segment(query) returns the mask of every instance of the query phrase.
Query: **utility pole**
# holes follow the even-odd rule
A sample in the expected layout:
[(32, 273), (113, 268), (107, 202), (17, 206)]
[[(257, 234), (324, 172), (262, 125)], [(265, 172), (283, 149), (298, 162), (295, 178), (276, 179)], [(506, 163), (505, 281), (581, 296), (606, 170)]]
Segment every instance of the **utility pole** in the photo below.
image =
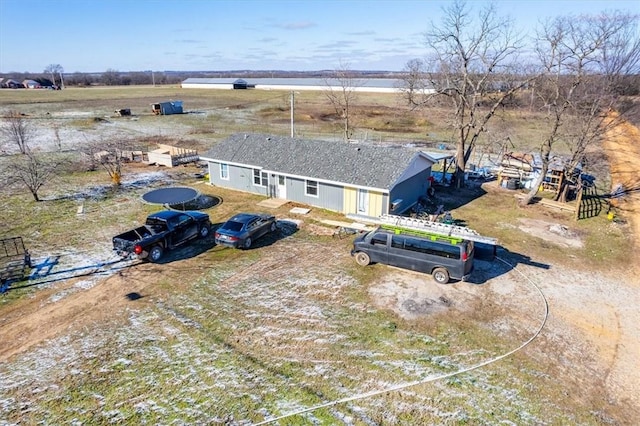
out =
[(291, 91), (291, 96), (290, 100), (291, 106), (290, 111), (291, 109), (291, 138), (294, 138), (294, 95), (294, 91)]

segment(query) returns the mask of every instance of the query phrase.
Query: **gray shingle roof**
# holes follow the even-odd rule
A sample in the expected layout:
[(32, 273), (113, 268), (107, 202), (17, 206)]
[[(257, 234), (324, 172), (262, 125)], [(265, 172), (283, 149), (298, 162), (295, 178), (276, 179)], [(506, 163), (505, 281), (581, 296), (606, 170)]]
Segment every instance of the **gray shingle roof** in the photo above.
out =
[(260, 134), (235, 134), (220, 142), (201, 156), (207, 159), (217, 160), (222, 162), (239, 163), (282, 173), (307, 177), (312, 179), (333, 181), (360, 186), (384, 189), (390, 189), (415, 158), (420, 155), (418, 151), (402, 147), (382, 147), (342, 142), (310, 140)]

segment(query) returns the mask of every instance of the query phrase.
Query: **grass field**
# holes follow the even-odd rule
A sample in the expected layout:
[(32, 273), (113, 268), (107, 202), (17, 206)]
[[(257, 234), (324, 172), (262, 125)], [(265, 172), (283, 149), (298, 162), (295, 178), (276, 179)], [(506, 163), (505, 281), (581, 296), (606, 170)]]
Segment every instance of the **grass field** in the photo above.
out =
[[(32, 90), (3, 90), (0, 94), (0, 111), (14, 110), (28, 115), (35, 122), (51, 120), (74, 120), (71, 124), (80, 127), (93, 124), (92, 118), (114, 118), (114, 110), (129, 107), (136, 118), (151, 123), (159, 121), (189, 125), (189, 134), (203, 136), (214, 141), (236, 132), (257, 132), (290, 135), (291, 127), (290, 93), (286, 91), (183, 89), (179, 87), (131, 87), (68, 88), (62, 91)], [(420, 142), (434, 147), (439, 143), (452, 141), (450, 110), (445, 108), (412, 109), (406, 106), (399, 94), (361, 93), (357, 96), (351, 120), (355, 139), (377, 142)], [(499, 154), (501, 149), (529, 152), (538, 148), (544, 124), (539, 113), (522, 108), (518, 110), (504, 110), (499, 112), (492, 122), (490, 131), (484, 136), (475, 158)], [(294, 126), (297, 136), (325, 139), (329, 138), (342, 139), (343, 122), (335, 113), (323, 92), (303, 91), (295, 95)], [(168, 100), (183, 100), (186, 114), (178, 117), (172, 116), (155, 117), (151, 115), (150, 103)], [(557, 154), (566, 154), (567, 147), (561, 141), (556, 144)]]
[[(623, 424), (630, 408), (608, 398), (601, 386), (602, 369), (589, 342), (566, 330), (561, 307), (575, 299), (576, 305), (617, 285), (608, 274), (624, 263), (632, 243), (624, 226), (601, 217), (575, 222), (571, 214), (535, 207), (519, 208), (512, 193), (490, 182), (479, 188), (438, 195), (453, 215), (481, 233), (499, 238), (501, 254), (554, 296), (552, 319), (542, 335), (524, 351), (478, 370), (435, 381), (429, 380), (499, 356), (525, 342), (539, 326), (542, 310), (538, 295), (517, 272), (499, 262), (476, 262), (479, 282), (437, 287), (428, 276), (412, 274), (377, 265), (359, 268), (349, 256), (351, 238), (338, 239), (320, 220), (341, 218), (337, 213), (315, 209), (307, 216), (291, 215), (289, 205), (272, 211), (280, 222), (279, 234), (248, 251), (225, 249), (202, 240), (161, 264), (134, 264), (125, 268), (78, 277), (73, 271), (111, 259), (111, 236), (142, 221), (156, 206), (141, 203), (140, 196), (150, 188), (175, 184), (191, 186), (223, 201), (207, 211), (217, 225), (237, 211), (259, 210), (259, 196), (206, 186), (192, 165), (169, 170), (127, 165), (122, 188), (112, 188), (105, 170), (64, 174), (43, 189), (43, 202), (35, 202), (28, 193), (3, 188), (0, 199), (2, 236), (23, 235), (36, 260), (59, 257), (53, 274), (0, 295), (0, 424), (216, 424), (247, 425), (319, 405), (327, 406), (273, 423), (282, 425), (551, 424), (597, 425), (609, 422)], [(67, 148), (78, 134), (136, 135), (139, 140), (165, 137), (206, 148), (230, 133), (252, 131), (290, 134), (288, 92), (185, 90), (175, 87), (132, 87), (0, 92), (0, 109), (27, 113), (35, 127), (52, 119), (68, 132)], [(361, 95), (357, 110), (358, 138), (373, 141), (416, 141), (435, 143), (449, 141), (445, 110), (411, 111), (392, 95)], [(296, 94), (296, 128), (300, 135), (340, 137), (341, 125), (320, 93)], [(499, 146), (499, 135), (509, 133), (516, 149), (531, 149), (542, 123), (536, 114), (507, 111), (497, 119), (491, 146)], [(568, 249), (522, 231), (521, 219), (540, 220), (569, 227), (584, 243), (584, 247)], [(188, 115), (158, 117), (150, 114), (149, 103), (170, 99), (183, 100)], [(112, 115), (117, 108), (131, 108), (136, 120), (117, 118)], [(557, 294), (578, 281), (582, 287), (578, 293)], [(596, 293), (588, 293), (591, 276), (597, 281)], [(122, 125), (109, 133), (111, 123)]]

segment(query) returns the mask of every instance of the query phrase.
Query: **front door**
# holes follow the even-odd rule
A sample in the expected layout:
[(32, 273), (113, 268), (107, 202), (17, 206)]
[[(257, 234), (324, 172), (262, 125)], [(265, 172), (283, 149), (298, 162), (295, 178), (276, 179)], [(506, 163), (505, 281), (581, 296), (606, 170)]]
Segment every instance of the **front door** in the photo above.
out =
[(286, 199), (286, 179), (284, 175), (277, 175), (277, 198), (284, 199)]

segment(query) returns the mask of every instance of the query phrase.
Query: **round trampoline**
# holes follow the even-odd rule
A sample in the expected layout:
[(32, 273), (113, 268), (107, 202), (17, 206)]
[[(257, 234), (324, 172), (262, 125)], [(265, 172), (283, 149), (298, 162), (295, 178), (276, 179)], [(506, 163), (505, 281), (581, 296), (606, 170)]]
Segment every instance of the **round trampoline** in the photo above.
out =
[(150, 191), (142, 195), (142, 198), (145, 202), (153, 204), (170, 205), (178, 205), (190, 202), (198, 198), (199, 192), (192, 188), (184, 187), (170, 187), (166, 188), (161, 188)]

